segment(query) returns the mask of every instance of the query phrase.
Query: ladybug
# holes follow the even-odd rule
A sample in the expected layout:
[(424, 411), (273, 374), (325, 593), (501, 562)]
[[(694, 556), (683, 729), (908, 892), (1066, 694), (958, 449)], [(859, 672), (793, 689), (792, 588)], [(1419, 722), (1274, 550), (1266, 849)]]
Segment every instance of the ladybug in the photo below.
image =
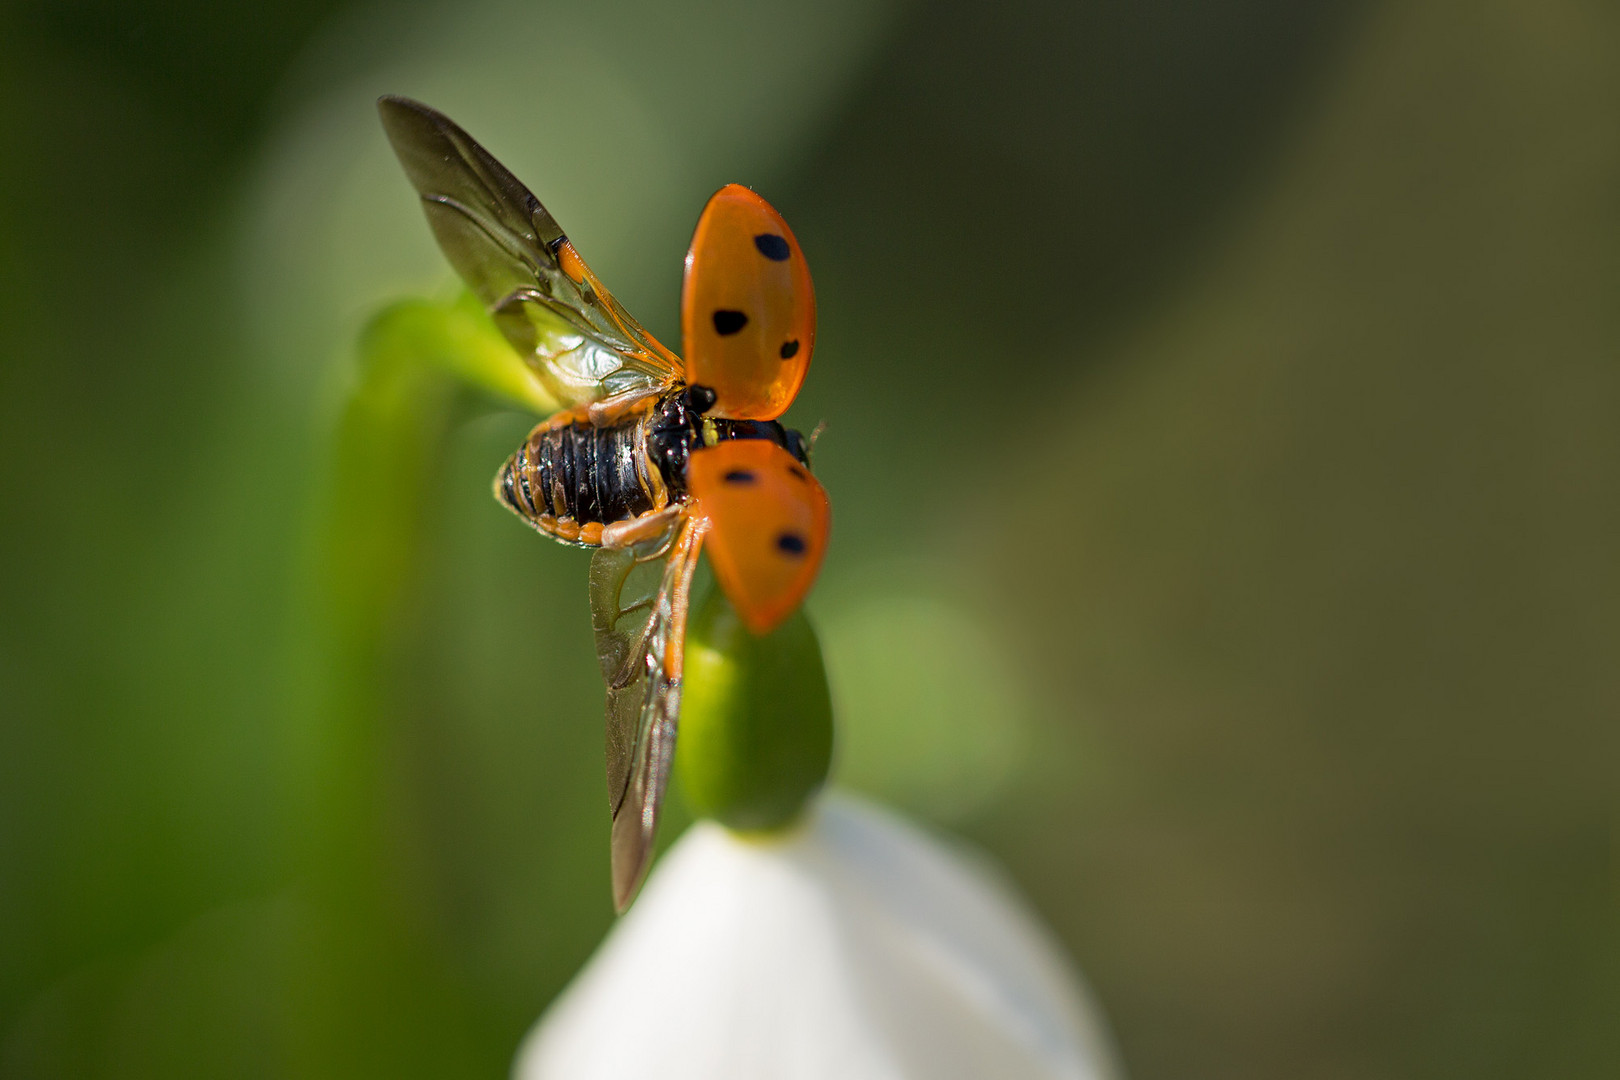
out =
[(815, 343), (815, 301), (809, 269), (794, 234), (770, 203), (744, 186), (728, 184), (713, 195), (701, 213), (685, 263), (681, 307), (684, 361), (662, 345), (625, 311), (581, 258), (554, 218), (509, 171), (449, 118), (411, 99), (389, 95), (379, 100), (382, 122), (446, 257), (488, 310), (505, 337), (564, 408), (536, 426), (495, 477), (495, 497), (535, 529), (567, 544), (593, 548), (589, 588), (598, 655), (607, 685), (607, 773), (612, 814), (611, 861), (615, 905), (625, 909), (647, 871), (674, 749), (682, 685), (684, 633), (699, 553), (706, 549), (717, 581), (750, 632), (765, 635), (796, 609), (814, 584), (830, 536), (830, 501), (810, 470), (807, 440), (778, 422), (805, 378)]

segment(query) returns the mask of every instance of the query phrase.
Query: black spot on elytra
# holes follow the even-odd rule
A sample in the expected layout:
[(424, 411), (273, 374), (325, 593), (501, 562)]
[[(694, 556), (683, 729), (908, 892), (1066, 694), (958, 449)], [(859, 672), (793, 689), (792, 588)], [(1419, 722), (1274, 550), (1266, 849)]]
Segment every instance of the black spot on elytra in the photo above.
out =
[(794, 532), (783, 532), (776, 537), (776, 546), (779, 551), (787, 555), (795, 557), (803, 556), (807, 549), (807, 542), (803, 536)]
[(803, 469), (796, 465), (788, 466), (788, 472), (795, 478), (802, 482), (809, 482), (809, 475)]
[(765, 233), (754, 236), (755, 247), (767, 258), (773, 261), (787, 261), (790, 257), (790, 248), (785, 238), (776, 234)]
[(798, 353), (799, 349), (799, 343), (797, 339), (793, 339), (784, 343), (779, 350), (780, 357), (785, 360), (790, 359)]
[(714, 327), (717, 333), (723, 336), (733, 335), (740, 331), (749, 321), (748, 316), (740, 311), (724, 309), (718, 309), (713, 314), (712, 318)]
[(734, 469), (726, 472), (721, 479), (728, 483), (743, 485), (750, 485), (756, 482), (757, 477), (752, 471), (745, 469)]

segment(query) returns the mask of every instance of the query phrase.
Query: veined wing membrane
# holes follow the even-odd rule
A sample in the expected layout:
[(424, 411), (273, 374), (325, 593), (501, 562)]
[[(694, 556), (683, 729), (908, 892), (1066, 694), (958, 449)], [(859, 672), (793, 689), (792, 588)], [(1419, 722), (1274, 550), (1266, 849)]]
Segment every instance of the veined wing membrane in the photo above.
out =
[(629, 905), (650, 864), (659, 813), (674, 752), (682, 682), (684, 637), (692, 581), (707, 524), (704, 519), (685, 515), (664, 536), (627, 549), (600, 548), (592, 555), (590, 594), (598, 656), (607, 686), (606, 722), (607, 776), (612, 816), (611, 865), (615, 907), (621, 912)]
[(581, 405), (614, 395), (662, 386), (680, 376), (680, 362), (624, 310), (579, 257), (556, 221), (527, 188), (462, 129), (437, 111), (405, 98), (389, 96), (378, 101), (385, 130), (410, 180), (419, 192), (429, 222), (446, 257), (491, 312), (501, 330), (563, 405)]

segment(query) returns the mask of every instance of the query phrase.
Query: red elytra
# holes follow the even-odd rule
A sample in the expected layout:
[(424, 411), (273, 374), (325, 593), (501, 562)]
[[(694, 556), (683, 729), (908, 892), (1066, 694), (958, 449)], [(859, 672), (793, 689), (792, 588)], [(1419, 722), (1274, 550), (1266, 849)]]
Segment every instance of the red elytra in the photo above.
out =
[(686, 260), (682, 296), (682, 326), (687, 384), (714, 388), (717, 398), (714, 415), (735, 419), (774, 420), (788, 408), (804, 379), (814, 347), (815, 299), (808, 266), (794, 234), (778, 212), (763, 198), (742, 185), (730, 184), (713, 194), (700, 217)]
[(766, 634), (796, 609), (816, 579), (826, 548), (830, 527), (830, 505), (825, 492), (815, 478), (781, 447), (766, 440), (735, 440), (692, 452), (687, 471), (688, 487), (711, 528), (705, 542), (714, 574), (746, 626), (755, 634)]

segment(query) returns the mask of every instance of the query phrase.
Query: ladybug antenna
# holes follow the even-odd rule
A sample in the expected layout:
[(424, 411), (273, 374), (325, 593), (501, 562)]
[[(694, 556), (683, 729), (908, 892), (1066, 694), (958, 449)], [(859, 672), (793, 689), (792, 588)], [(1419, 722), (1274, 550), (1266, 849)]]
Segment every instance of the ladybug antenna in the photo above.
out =
[(826, 419), (821, 419), (809, 435), (804, 447), (805, 451), (806, 463), (813, 466), (813, 457), (815, 445), (828, 426)]

